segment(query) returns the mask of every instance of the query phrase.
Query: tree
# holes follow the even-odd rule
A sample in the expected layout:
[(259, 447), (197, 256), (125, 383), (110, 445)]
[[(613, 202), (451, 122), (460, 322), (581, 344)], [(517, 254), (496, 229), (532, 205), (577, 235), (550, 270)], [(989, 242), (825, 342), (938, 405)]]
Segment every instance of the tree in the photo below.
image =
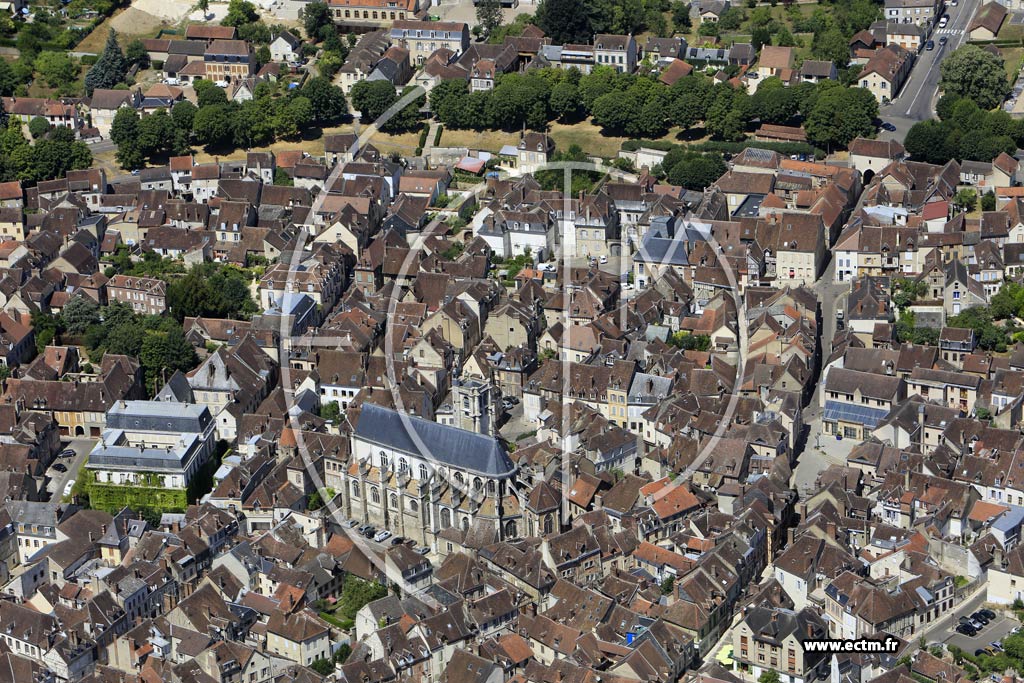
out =
[(46, 135), (50, 129), (50, 125), (46, 119), (40, 116), (35, 116), (29, 123), (29, 132), (33, 139), (39, 139)]
[(136, 111), (127, 107), (122, 107), (117, 110), (112, 123), (110, 131), (110, 138), (116, 144), (120, 145), (138, 139), (140, 117)]
[(227, 104), (227, 97), (224, 89), (219, 87), (211, 81), (204, 79), (199, 79), (193, 82), (193, 88), (196, 94), (198, 107), (202, 108), (217, 104)]
[(171, 110), (171, 117), (176, 129), (187, 133), (191, 133), (197, 108), (197, 106), (186, 100), (182, 100), (174, 105)]
[(318, 0), (306, 4), (300, 11), (300, 18), (303, 23), (303, 28), (307, 37), (312, 40), (316, 40), (322, 27), (329, 27), (333, 30), (334, 25), (330, 15), (330, 11), (327, 4)]
[(727, 168), (721, 157), (717, 155), (702, 155), (692, 153), (667, 170), (667, 178), (670, 183), (683, 186), (687, 189), (696, 190), (703, 190), (714, 182), (726, 172)]
[(91, 95), (96, 88), (109, 89), (124, 81), (128, 70), (128, 62), (117, 41), (117, 34), (112, 28), (108, 33), (107, 41), (103, 51), (95, 63), (86, 74), (85, 85), (87, 94)]
[(502, 19), (502, 13), (500, 0), (478, 0), (476, 8), (476, 17), (477, 23), (482, 29), (483, 35), (486, 37), (492, 34), (501, 25)]
[(968, 188), (963, 188), (956, 193), (954, 197), (954, 204), (965, 211), (970, 212), (975, 209), (978, 200), (977, 193), (974, 189)]
[(822, 33), (815, 34), (812, 44), (812, 54), (819, 59), (833, 61), (840, 68), (846, 65), (849, 59), (849, 45), (847, 39), (839, 29), (831, 29)]
[(983, 211), (996, 211), (996, 198), (993, 191), (990, 190), (981, 196), (981, 207)]
[(227, 12), (220, 24), (224, 26), (240, 27), (247, 24), (253, 23), (258, 21), (259, 17), (254, 4), (245, 0), (230, 0)]
[(202, 12), (204, 20), (208, 14), (209, 8), (209, 0), (198, 0), (195, 6)]
[(692, 21), (690, 15), (690, 4), (682, 0), (677, 0), (671, 5), (673, 27), (677, 33), (688, 33), (692, 26)]
[(816, 97), (813, 107), (807, 115), (804, 126), (809, 138), (816, 144), (829, 147), (844, 147), (853, 139), (860, 136), (870, 136), (874, 131), (874, 121), (878, 113), (878, 102), (868, 90), (861, 88), (845, 88), (832, 81), (828, 81), (829, 86)]
[(149, 67), (150, 61), (148, 52), (140, 39), (133, 39), (128, 45), (125, 52), (125, 59), (129, 65), (137, 65), (141, 68)]
[(595, 32), (592, 21), (594, 17), (592, 0), (541, 0), (535, 15), (535, 22), (556, 45), (588, 43), (592, 39)]
[(273, 184), (280, 186), (294, 186), (294, 180), (280, 167), (274, 169)]
[(340, 418), (341, 414), (341, 410), (338, 402), (332, 401), (321, 406), (320, 413), (320, 417), (333, 423), (336, 423)]
[(568, 81), (561, 81), (552, 88), (549, 100), (549, 104), (552, 114), (564, 120), (571, 120), (577, 116), (580, 111), (582, 104), (580, 97), (579, 90), (577, 85)]
[(66, 53), (47, 51), (39, 54), (33, 62), (33, 67), (51, 88), (63, 88), (71, 84), (78, 75), (77, 61)]
[(976, 45), (968, 44), (959, 48), (940, 63), (941, 74), (940, 87), (943, 91), (972, 99), (984, 110), (992, 109), (1001, 104), (1010, 91), (1010, 86), (1006, 78), (1003, 60)]
[(675, 577), (671, 575), (669, 575), (662, 581), (661, 586), (661, 593), (664, 595), (669, 595), (673, 592)]
[(232, 123), (232, 116), (234, 109), (228, 105), (213, 105), (199, 108), (194, 117), (193, 131), (198, 141), (202, 144), (215, 147), (228, 145), (232, 140), (234, 132)]
[(85, 333), (90, 326), (100, 323), (100, 316), (99, 305), (86, 296), (74, 296), (64, 307), (61, 315), (64, 326), (70, 334), (78, 335)]
[[(0, 59), (0, 96), (8, 96), (12, 95), (19, 84), (20, 80), (11, 64), (5, 60)], [(1, 125), (7, 125), (4, 121)]]
[(775, 671), (770, 669), (766, 669), (760, 676), (758, 680), (759, 683), (780, 683), (780, 678), (779, 673)]
[(363, 80), (355, 84), (350, 91), (350, 96), (353, 108), (360, 112), (360, 117), (363, 123), (371, 123), (380, 117), (398, 99), (394, 87), (390, 82), (382, 80), (378, 81)]
[(347, 101), (341, 88), (332, 84), (329, 79), (319, 76), (308, 80), (302, 89), (302, 94), (310, 101), (312, 108), (313, 120), (321, 125), (338, 121), (348, 113), (348, 106)]
[(908, 132), (904, 141), (905, 149), (915, 160), (938, 164), (944, 164), (952, 158), (955, 152), (949, 148), (948, 141), (953, 127), (948, 123), (932, 120), (926, 120), (915, 124)]

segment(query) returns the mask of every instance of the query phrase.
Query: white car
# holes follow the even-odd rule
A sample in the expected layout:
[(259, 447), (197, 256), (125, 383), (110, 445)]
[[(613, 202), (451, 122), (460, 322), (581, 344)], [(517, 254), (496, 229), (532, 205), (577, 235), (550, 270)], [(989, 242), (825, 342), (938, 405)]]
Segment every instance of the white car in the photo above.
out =
[(71, 479), (66, 485), (63, 492), (63, 496), (70, 496), (76, 481), (75, 479)]
[(948, 15), (944, 15), (940, 18), (939, 23), (939, 27), (942, 28), (946, 27), (949, 21), (949, 17)]
[(380, 532), (374, 537), (374, 541), (381, 542), (385, 541), (392, 536), (392, 532), (385, 530)]
[(608, 257), (606, 256), (601, 256), (599, 260), (600, 263), (603, 264), (607, 264), (608, 262)]

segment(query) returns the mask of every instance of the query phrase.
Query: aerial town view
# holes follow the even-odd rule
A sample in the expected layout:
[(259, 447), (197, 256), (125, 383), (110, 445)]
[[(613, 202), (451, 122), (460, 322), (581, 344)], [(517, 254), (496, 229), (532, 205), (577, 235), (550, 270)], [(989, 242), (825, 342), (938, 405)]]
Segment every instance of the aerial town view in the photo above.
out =
[(0, 683), (1024, 683), (1024, 0), (5, 0), (0, 3)]

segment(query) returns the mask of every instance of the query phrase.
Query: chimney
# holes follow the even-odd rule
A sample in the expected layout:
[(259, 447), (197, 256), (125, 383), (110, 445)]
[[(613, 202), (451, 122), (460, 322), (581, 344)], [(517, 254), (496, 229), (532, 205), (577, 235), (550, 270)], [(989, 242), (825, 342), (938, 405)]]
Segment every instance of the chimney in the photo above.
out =
[(826, 525), (826, 529), (828, 537), (835, 539), (837, 538), (837, 529), (835, 523), (830, 521)]

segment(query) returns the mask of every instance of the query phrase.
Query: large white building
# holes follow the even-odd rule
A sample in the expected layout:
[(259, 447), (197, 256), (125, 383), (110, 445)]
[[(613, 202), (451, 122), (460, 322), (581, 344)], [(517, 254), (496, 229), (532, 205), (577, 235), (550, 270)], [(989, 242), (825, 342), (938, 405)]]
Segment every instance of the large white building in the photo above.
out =
[(162, 488), (184, 490), (195, 475), (206, 462), (215, 448), (215, 423), (206, 406), (165, 401), (119, 401), (107, 412), (107, 426), (90, 455), (86, 467), (94, 473), (96, 483), (141, 486), (156, 486)]

